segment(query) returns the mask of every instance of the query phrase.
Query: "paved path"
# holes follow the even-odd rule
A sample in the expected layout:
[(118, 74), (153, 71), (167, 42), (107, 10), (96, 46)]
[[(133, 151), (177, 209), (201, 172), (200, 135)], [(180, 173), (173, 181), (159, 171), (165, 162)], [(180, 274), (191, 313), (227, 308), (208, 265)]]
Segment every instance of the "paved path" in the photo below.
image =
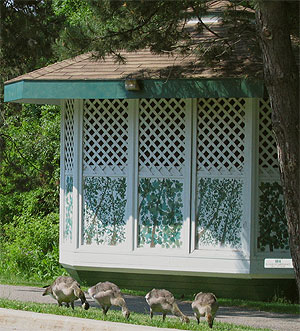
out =
[[(300, 330), (300, 318), (296, 315), (271, 313), (267, 312), (256, 311), (234, 307), (220, 307), (216, 317), (216, 321), (238, 324), (239, 325), (247, 325), (258, 328), (267, 328), (280, 331), (293, 331)], [(27, 301), (43, 303), (56, 304), (55, 300), (49, 296), (42, 296), (43, 289), (35, 287), (0, 285), (0, 297), (7, 298), (12, 300)], [(147, 314), (149, 313), (149, 308), (144, 298), (144, 297), (125, 295), (125, 297), (129, 310)], [(180, 309), (187, 315), (192, 317), (193, 313), (189, 302), (178, 302)], [(92, 307), (99, 307), (91, 300), (87, 294), (88, 301)], [(81, 304), (79, 300), (76, 303), (79, 307)], [(1, 318), (0, 321), (0, 330), (4, 330), (1, 327)], [(6, 329), (10, 331), (14, 329)], [(106, 327), (104, 330), (108, 330)]]

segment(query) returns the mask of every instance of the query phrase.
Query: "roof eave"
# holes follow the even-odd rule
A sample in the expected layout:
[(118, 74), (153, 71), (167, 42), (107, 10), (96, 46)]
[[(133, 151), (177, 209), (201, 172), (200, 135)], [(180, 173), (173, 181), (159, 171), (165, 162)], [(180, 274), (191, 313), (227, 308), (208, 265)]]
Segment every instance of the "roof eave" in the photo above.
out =
[(65, 81), (61, 80), (22, 80), (4, 85), (4, 102), (32, 103), (60, 104), (60, 101), (66, 99), (128, 99), (151, 98), (213, 98), (222, 97), (226, 98), (235, 97), (264, 97), (264, 86), (263, 81), (245, 78), (205, 78), (201, 79), (162, 79), (140, 80), (141, 91), (126, 91), (123, 80), (69, 80)]

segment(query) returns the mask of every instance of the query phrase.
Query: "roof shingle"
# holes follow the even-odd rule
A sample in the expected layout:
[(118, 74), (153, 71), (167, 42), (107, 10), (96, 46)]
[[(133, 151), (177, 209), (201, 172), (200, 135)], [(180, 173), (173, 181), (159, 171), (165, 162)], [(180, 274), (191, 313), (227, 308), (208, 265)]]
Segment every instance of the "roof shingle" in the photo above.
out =
[[(249, 61), (249, 52), (246, 43), (239, 45), (237, 50), (226, 60), (216, 62), (211, 66), (201, 60), (194, 54), (187, 56), (177, 54), (171, 55), (167, 53), (159, 55), (153, 54), (147, 49), (141, 50), (134, 52), (120, 52), (126, 59), (126, 63), (116, 63), (112, 56), (108, 56), (103, 60), (96, 60), (91, 53), (83, 54), (42, 68), (9, 80), (4, 84), (8, 84), (24, 80), (33, 80), (37, 81), (44, 80), (68, 81), (75, 80), (120, 80), (128, 78), (147, 79), (167, 79), (190, 78), (236, 78), (250, 76), (256, 76), (257, 72), (261, 72), (261, 64), (254, 60)], [(204, 46), (217, 37), (208, 31), (204, 31), (201, 36), (197, 36), (197, 42), (202, 43)], [(222, 31), (222, 26), (218, 23), (213, 25), (215, 29)]]

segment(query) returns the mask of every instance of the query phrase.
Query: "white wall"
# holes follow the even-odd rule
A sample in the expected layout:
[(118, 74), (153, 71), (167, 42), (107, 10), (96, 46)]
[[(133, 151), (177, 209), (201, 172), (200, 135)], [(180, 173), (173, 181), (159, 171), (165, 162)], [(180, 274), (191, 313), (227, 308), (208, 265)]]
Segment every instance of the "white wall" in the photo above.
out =
[[(262, 130), (258, 123), (260, 105), (258, 99), (243, 98), (239, 99), (170, 99), (65, 101), (62, 114), (61, 217), (60, 262), (70, 266), (105, 270), (191, 273), (199, 274), (230, 275), (250, 277), (250, 273), (258, 277), (265, 275), (291, 275), (291, 270), (266, 270), (262, 267), (264, 258), (271, 256), (288, 256), (288, 251), (281, 250), (271, 253), (257, 249), (257, 239), (261, 230), (259, 219), (259, 186), (263, 178), (261, 174), (263, 153), (257, 149), (262, 143)], [(153, 204), (162, 202), (159, 206), (153, 209)], [(269, 181), (275, 178), (265, 174)], [(169, 222), (168, 215), (175, 215)], [(69, 189), (73, 182), (73, 192)], [(155, 225), (153, 214), (157, 219)]]

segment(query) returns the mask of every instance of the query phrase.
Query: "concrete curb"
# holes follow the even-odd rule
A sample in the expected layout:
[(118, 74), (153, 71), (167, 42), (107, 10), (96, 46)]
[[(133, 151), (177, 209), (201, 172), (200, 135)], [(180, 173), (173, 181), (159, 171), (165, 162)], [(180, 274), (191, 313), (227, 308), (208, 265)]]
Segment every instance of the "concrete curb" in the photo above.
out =
[(158, 328), (154, 327), (121, 323), (102, 321), (73, 317), (63, 316), (23, 311), (0, 308), (0, 327), (1, 331), (9, 331), (13, 330), (17, 331), (36, 330), (41, 330), (50, 331), (57, 330), (80, 331), (156, 331), (175, 331), (175, 329)]

